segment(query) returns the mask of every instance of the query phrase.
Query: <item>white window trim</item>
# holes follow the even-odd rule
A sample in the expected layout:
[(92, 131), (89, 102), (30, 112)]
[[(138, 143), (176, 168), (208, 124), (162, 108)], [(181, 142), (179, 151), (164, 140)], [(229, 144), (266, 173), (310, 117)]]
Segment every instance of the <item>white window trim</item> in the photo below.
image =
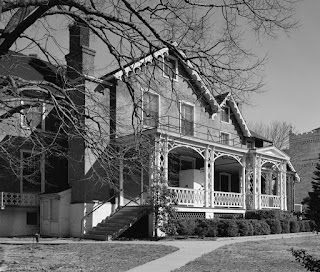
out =
[(45, 131), (45, 118), (46, 104), (45, 102), (35, 101), (34, 101), (31, 99), (25, 98), (27, 99), (21, 99), (20, 101), (20, 105), (24, 105), (26, 101), (31, 102), (37, 103), (38, 102), (42, 104), (42, 108), (41, 117), (42, 117), (41, 122), (41, 129), (37, 128), (32, 128), (26, 125), (24, 119), (27, 117), (24, 114), (20, 113), (20, 124), (21, 128), (26, 129), (35, 129), (43, 131)]
[(23, 154), (26, 153), (32, 154), (35, 155), (40, 155), (40, 179), (41, 185), (40, 192), (43, 193), (45, 192), (44, 172), (45, 162), (45, 158), (44, 154), (40, 154), (40, 152), (26, 149), (20, 149), (20, 193), (23, 193), (23, 166), (24, 168), (23, 161)]
[[(163, 60), (163, 65), (162, 69), (163, 73), (163, 77), (174, 81), (177, 82), (178, 82), (178, 62), (177, 58), (173, 57), (169, 55), (164, 55)], [(165, 64), (166, 66), (165, 58), (168, 58), (174, 60), (175, 64), (175, 78), (171, 78), (165, 74)]]
[(141, 116), (143, 127), (150, 128), (152, 128), (149, 126), (144, 124), (144, 95), (145, 93), (149, 93), (153, 95), (157, 96), (158, 100), (158, 122), (160, 123), (161, 110), (161, 106), (160, 101), (161, 103), (160, 96), (160, 95), (154, 91), (152, 90), (147, 90), (142, 88), (142, 102), (141, 106), (142, 112)]
[(229, 136), (229, 139), (227, 145), (231, 145), (230, 144), (231, 139), (230, 138), (231, 134), (227, 132), (223, 131), (220, 131), (220, 142), (221, 144), (225, 144), (226, 143), (222, 142), (222, 134), (225, 134)]
[(220, 119), (222, 123), (225, 123), (230, 124), (231, 122), (230, 113), (231, 115), (230, 107), (228, 106), (224, 106), (223, 109), (224, 112), (224, 109), (228, 109), (228, 122), (227, 122), (223, 120), (222, 119), (222, 114)]
[(226, 192), (231, 192), (231, 174), (229, 173), (221, 172), (219, 175), (219, 183), (220, 191), (222, 190), (222, 186), (221, 179), (222, 176), (227, 176), (228, 178), (228, 191)]
[[(195, 136), (195, 122), (196, 124), (195, 119), (196, 115), (195, 114), (195, 104), (192, 103), (187, 101), (180, 100), (179, 103), (179, 131), (181, 135), (182, 131), (182, 121), (181, 123), (182, 119), (182, 104), (185, 104), (193, 107), (193, 136)], [(190, 135), (186, 135), (184, 136), (188, 136)]]

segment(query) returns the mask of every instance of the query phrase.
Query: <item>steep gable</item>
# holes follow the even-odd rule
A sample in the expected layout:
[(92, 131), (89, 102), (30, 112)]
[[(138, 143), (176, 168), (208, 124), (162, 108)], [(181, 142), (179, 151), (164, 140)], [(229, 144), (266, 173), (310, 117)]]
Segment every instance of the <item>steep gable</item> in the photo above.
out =
[(200, 76), (195, 70), (192, 66), (191, 62), (184, 59), (186, 58), (185, 54), (174, 46), (175, 50), (171, 50), (167, 47), (156, 51), (134, 62), (123, 67), (123, 69), (118, 69), (104, 76), (102, 80), (109, 81), (114, 78), (118, 80), (123, 80), (123, 77), (127, 77), (133, 74), (138, 73), (144, 68), (142, 67), (149, 65), (158, 61), (158, 63), (164, 63), (165, 56), (172, 56), (177, 59), (179, 64), (184, 70), (188, 77), (186, 81), (188, 82), (193, 92), (197, 97), (197, 98), (202, 104), (211, 117), (217, 112), (220, 108), (219, 104)]

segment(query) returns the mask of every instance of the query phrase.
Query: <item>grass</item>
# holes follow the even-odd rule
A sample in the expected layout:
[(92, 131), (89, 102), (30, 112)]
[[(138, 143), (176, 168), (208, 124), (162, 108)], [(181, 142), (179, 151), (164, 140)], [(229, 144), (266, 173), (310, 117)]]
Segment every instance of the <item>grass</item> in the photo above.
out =
[(136, 245), (120, 244), (103, 244), (99, 243), (91, 244), (75, 244), (67, 244), (51, 245), (37, 244), (15, 245), (0, 245), (0, 271), (65, 271), (96, 271), (94, 272), (102, 271), (107, 272), (120, 271), (124, 271), (151, 261), (161, 257), (177, 250), (177, 248), (163, 245), (144, 245), (140, 244)]
[(298, 249), (304, 249), (309, 253), (318, 258), (320, 258), (320, 236), (304, 237), (290, 239), (283, 239), (259, 241), (253, 242), (237, 243), (222, 247), (199, 258), (178, 269), (174, 270), (176, 272), (207, 272), (212, 271), (219, 272), (242, 271), (250, 272), (255, 271), (280, 272), (299, 272), (307, 271), (297, 262), (296, 262), (290, 251), (291, 248)]

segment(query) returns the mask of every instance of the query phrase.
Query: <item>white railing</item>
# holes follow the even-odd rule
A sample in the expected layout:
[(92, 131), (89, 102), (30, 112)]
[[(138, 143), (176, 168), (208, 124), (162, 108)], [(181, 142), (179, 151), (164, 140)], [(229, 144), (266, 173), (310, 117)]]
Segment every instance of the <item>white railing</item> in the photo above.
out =
[(220, 192), (214, 192), (214, 206), (233, 207), (243, 207), (243, 195), (239, 193)]
[(20, 193), (4, 192), (0, 192), (0, 204), (2, 209), (6, 206), (39, 206), (39, 200), (37, 194), (29, 193)]
[(261, 207), (263, 208), (267, 208), (280, 209), (281, 201), (281, 200), (280, 196), (276, 195), (261, 195)]
[(169, 187), (170, 192), (174, 194), (174, 202), (178, 205), (185, 205), (200, 206), (204, 206), (204, 191), (202, 190), (197, 190), (185, 188), (173, 187)]

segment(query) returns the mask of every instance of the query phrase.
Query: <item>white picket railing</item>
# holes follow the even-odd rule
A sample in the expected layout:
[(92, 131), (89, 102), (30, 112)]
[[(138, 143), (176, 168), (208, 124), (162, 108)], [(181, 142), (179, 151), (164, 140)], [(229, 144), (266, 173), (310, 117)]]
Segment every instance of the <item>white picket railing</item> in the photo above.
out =
[[(205, 193), (204, 190), (198, 190), (186, 188), (173, 187), (169, 187), (170, 192), (174, 194), (174, 201), (179, 205), (187, 205), (199, 207), (203, 207), (205, 202), (204, 201), (204, 197)], [(214, 192), (214, 200), (213, 207), (243, 207), (243, 195), (239, 193), (219, 192)], [(207, 197), (210, 199), (210, 196)]]
[(281, 200), (280, 196), (276, 195), (261, 195), (261, 207), (264, 208), (280, 209), (281, 205)]
[(243, 201), (243, 195), (239, 193), (221, 192), (214, 192), (214, 206), (231, 207), (243, 207), (244, 202)]
[(204, 206), (204, 191), (202, 190), (197, 190), (185, 188), (173, 187), (169, 187), (170, 192), (174, 194), (174, 202), (178, 204), (179, 205), (183, 205), (200, 206)]
[(6, 206), (39, 206), (39, 200), (37, 194), (29, 193), (20, 193), (4, 192), (0, 192), (0, 204), (2, 209)]

